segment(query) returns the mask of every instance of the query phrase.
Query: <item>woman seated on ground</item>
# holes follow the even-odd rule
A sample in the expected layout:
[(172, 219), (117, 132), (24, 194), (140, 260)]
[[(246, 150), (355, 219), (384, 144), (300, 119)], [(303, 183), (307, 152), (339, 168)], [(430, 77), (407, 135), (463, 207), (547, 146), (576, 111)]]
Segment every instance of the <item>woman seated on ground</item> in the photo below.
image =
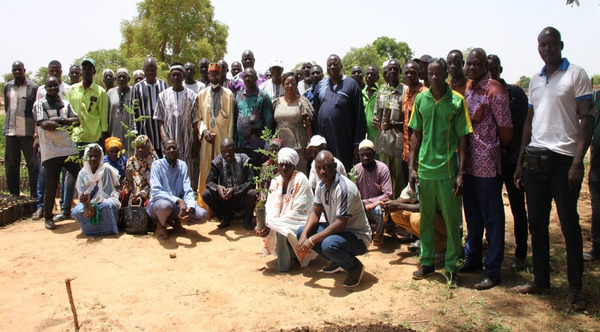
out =
[(117, 189), (119, 185), (119, 175), (117, 170), (103, 161), (103, 152), (101, 148), (98, 144), (93, 143), (86, 146), (83, 157), (83, 167), (79, 173), (76, 185), (77, 190), (80, 194), (79, 199), (80, 203), (76, 205), (72, 212), (72, 216), (79, 222), (81, 228), (85, 235), (89, 236), (102, 235), (113, 233), (118, 234), (117, 222), (119, 209), (121, 205), (119, 201), (119, 193)]
[(150, 197), (150, 183), (151, 165), (158, 157), (148, 136), (144, 135), (140, 135), (134, 140), (135, 154), (128, 159), (126, 168), (127, 182), (129, 184), (130, 196), (130, 202), (134, 205), (146, 206), (147, 203)]
[[(298, 243), (295, 235), (299, 227), (305, 224), (313, 206), (313, 194), (307, 178), (303, 173), (295, 170), (299, 157), (294, 149), (284, 147), (279, 150), (278, 157), (278, 175), (271, 181), (270, 188), (266, 204), (266, 226), (263, 230), (256, 229), (257, 235), (263, 237), (261, 249), (264, 255), (275, 254), (278, 258), (278, 271), (289, 271), (292, 258), (297, 257), (296, 250)], [(302, 266), (306, 266), (310, 260), (317, 256), (315, 252), (313, 255), (307, 255), (303, 260), (298, 257)]]

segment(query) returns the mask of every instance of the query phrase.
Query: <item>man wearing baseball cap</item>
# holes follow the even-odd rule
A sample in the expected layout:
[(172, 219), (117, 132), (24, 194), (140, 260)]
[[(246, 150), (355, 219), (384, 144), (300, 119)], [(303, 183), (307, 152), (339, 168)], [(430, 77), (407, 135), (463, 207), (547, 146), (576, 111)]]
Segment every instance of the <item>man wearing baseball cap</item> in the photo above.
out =
[(259, 86), (260, 90), (268, 94), (271, 98), (273, 100), (281, 96), (283, 96), (284, 92), (282, 81), (283, 63), (280, 59), (272, 59), (269, 70), (271, 74), (271, 78), (266, 81)]

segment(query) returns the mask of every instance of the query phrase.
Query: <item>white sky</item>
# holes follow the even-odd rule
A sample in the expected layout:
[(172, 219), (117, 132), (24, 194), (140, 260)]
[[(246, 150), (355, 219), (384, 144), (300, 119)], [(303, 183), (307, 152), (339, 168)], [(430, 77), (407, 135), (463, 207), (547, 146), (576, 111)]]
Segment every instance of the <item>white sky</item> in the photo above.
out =
[[(597, 37), (600, 26), (600, 0), (581, 0), (581, 7), (565, 6), (565, 0), (509, 0), (501, 1), (457, 0), (453, 1), (431, 0), (412, 1), (356, 0), (339, 1), (317, 0), (292, 1), (286, 0), (213, 0), (215, 19), (229, 25), (228, 52), (224, 59), (230, 63), (241, 58), (241, 54), (246, 48), (254, 51), (257, 69), (264, 72), (273, 58), (281, 58), (287, 70), (303, 60), (314, 60), (323, 66), (329, 54), (335, 53), (342, 56), (352, 47), (361, 47), (372, 42), (379, 36), (388, 36), (407, 43), (418, 57), (423, 53), (445, 57), (449, 50), (481, 47), (501, 58), (504, 69), (503, 77), (511, 84), (522, 75), (530, 76), (544, 66), (537, 52), (537, 35), (545, 26), (554, 26), (561, 32), (565, 47), (563, 53), (570, 61), (583, 67), (589, 75), (600, 74), (600, 44)], [(136, 0), (105, 0), (98, 2), (67, 0), (22, 0), (3, 2), (0, 16), (3, 23), (3, 45), (0, 54), (0, 75), (10, 71), (12, 62), (22, 60), (27, 70), (33, 73), (53, 59), (61, 61), (64, 67), (89, 51), (105, 48), (118, 48), (121, 42), (120, 22), (137, 14)]]

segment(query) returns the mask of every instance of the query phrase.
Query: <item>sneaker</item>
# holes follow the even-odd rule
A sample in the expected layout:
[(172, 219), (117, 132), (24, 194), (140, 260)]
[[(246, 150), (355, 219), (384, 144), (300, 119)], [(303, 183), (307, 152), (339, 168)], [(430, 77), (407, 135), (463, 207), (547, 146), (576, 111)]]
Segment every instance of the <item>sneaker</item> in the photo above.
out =
[(70, 215), (63, 212), (64, 213), (60, 213), (55, 216), (54, 215), (53, 221), (56, 222), (64, 221), (65, 220), (70, 219)]
[(407, 246), (407, 248), (411, 251), (421, 250), (420, 249), (421, 240), (417, 240)]
[(41, 219), (41, 218), (43, 215), (43, 210), (40, 208), (39, 208), (33, 213), (32, 218), (33, 220), (37, 220)]
[(418, 280), (424, 279), (425, 278), (435, 273), (435, 269), (434, 266), (430, 266), (422, 265), (421, 268), (414, 272), (413, 273), (413, 279)]
[(446, 275), (448, 286), (451, 288), (457, 288), (459, 282), (458, 273), (448, 272), (447, 271)]
[(358, 286), (361, 280), (364, 273), (364, 266), (359, 260), (359, 265), (350, 271), (349, 270), (346, 278), (343, 284), (344, 287), (349, 288), (350, 288)]
[(336, 263), (332, 261), (332, 262), (321, 270), (321, 272), (328, 274), (333, 274), (338, 272), (342, 270), (342, 267), (340, 266)]
[(45, 222), (45, 228), (49, 230), (52, 230), (56, 228), (56, 226), (53, 220), (51, 219), (46, 219)]
[(599, 251), (592, 250), (591, 251), (583, 253), (583, 257), (584, 261), (591, 261), (596, 260), (600, 258), (600, 253), (597, 252)]

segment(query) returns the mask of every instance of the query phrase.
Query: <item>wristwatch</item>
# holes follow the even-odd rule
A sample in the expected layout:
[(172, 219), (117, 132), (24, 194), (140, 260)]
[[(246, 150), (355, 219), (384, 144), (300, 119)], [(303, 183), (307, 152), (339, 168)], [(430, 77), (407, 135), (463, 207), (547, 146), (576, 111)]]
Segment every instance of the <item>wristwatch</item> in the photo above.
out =
[(64, 123), (64, 117), (61, 116), (60, 118), (60, 122), (61, 124)]

